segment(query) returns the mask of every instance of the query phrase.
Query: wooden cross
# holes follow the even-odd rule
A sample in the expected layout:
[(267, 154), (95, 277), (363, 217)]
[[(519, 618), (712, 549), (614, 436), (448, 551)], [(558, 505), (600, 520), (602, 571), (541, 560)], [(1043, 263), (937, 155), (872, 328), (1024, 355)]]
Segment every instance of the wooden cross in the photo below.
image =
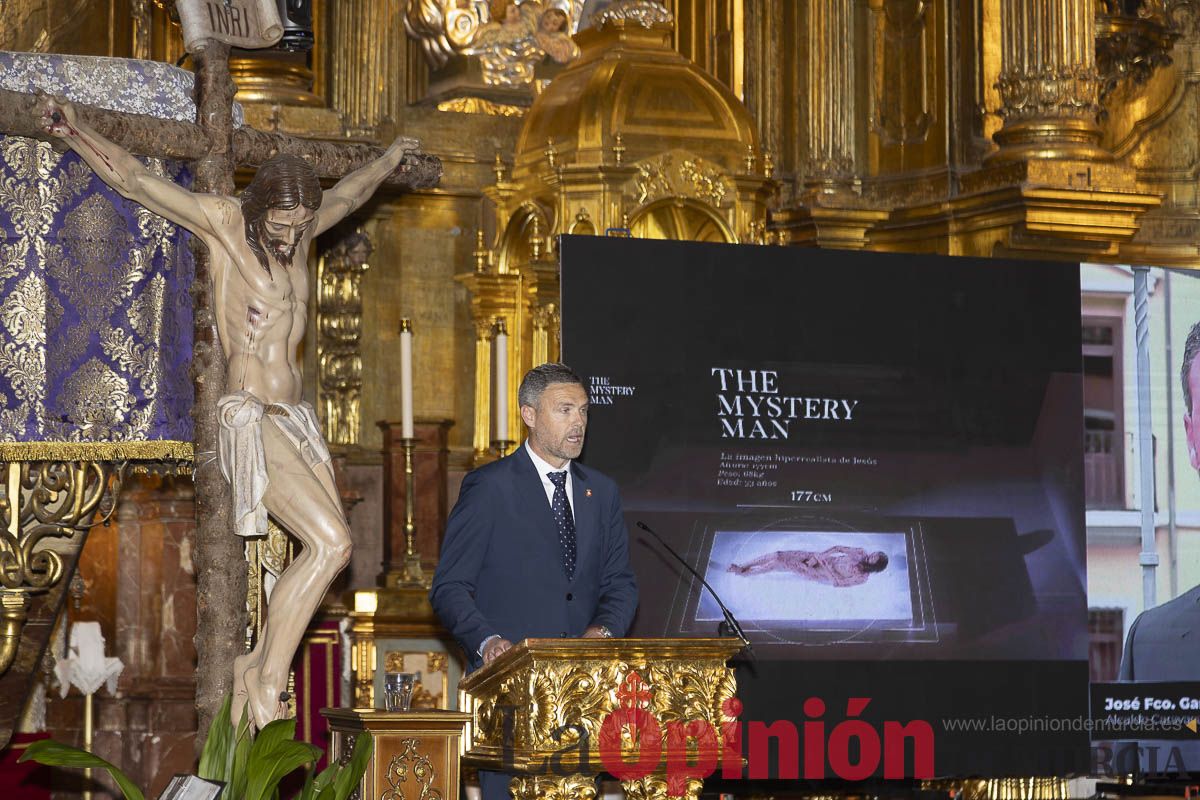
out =
[[(239, 166), (257, 166), (278, 153), (303, 156), (322, 178), (336, 179), (382, 156), (383, 150), (373, 146), (312, 141), (246, 127), (234, 130), (232, 113), (235, 88), (229, 73), (229, 45), (210, 40), (193, 55), (196, 77), (197, 123), (192, 124), (74, 104), (81, 121), (112, 141), (134, 154), (193, 162), (194, 192), (234, 195), (234, 169)], [(230, 488), (214, 463), (211, 468), (195, 470), (197, 598), (197, 630), (195, 641), (198, 658), (196, 699), (199, 716), (199, 741), (203, 740), (211, 720), (231, 686), (231, 664), (244, 650), (246, 574), (242, 539), (234, 534)], [(191, 371), (194, 388), (195, 453), (217, 452), (216, 402), (225, 390), (226, 362), (217, 338), (208, 253), (198, 236), (192, 238), (196, 274), (192, 290), (194, 317), (194, 347)], [(45, 138), (33, 95), (0, 90), (0, 130), (10, 135)], [(438, 158), (412, 151), (384, 183), (412, 190), (436, 185), (442, 173)]]

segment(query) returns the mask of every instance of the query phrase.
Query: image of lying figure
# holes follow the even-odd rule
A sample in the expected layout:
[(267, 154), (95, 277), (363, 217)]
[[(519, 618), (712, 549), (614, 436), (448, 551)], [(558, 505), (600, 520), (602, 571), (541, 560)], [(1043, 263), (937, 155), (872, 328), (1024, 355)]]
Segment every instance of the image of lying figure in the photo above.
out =
[(766, 554), (744, 564), (730, 564), (728, 571), (742, 576), (772, 572), (794, 573), (808, 580), (837, 587), (855, 586), (865, 583), (871, 573), (881, 572), (888, 566), (888, 557), (883, 551), (869, 553), (860, 547), (833, 546), (819, 553), (800, 550), (782, 550)]

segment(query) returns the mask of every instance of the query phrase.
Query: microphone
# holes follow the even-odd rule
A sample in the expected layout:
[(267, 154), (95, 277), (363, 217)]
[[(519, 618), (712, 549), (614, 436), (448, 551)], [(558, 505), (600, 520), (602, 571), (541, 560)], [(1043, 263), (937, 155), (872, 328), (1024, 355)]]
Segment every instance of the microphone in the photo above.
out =
[(721, 609), (724, 619), (718, 626), (718, 635), (723, 637), (735, 636), (744, 642), (746, 652), (752, 654), (753, 649), (749, 640), (733, 613), (729, 610), (718, 595), (702, 576), (658, 534), (642, 521), (637, 521), (635, 525), (651, 535), (681, 564), (693, 575), (697, 578), (708, 591)]

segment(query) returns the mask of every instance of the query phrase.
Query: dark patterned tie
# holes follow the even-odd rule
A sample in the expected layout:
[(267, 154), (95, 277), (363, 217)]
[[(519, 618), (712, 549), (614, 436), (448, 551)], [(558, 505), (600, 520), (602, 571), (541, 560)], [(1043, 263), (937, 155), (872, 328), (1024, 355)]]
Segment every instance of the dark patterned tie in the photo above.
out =
[(576, 563), (576, 533), (571, 506), (565, 490), (567, 473), (563, 471), (547, 473), (554, 486), (554, 490), (551, 503), (562, 551), (563, 563), (568, 579), (573, 579)]

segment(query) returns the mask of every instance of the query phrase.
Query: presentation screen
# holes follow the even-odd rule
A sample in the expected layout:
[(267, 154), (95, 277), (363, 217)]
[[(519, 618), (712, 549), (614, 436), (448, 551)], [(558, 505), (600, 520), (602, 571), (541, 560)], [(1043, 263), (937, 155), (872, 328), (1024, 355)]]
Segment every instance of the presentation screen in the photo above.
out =
[[(736, 672), (745, 721), (806, 720), (804, 701), (822, 699), (826, 730), (845, 718), (852, 697), (871, 701), (855, 716), (877, 726), (923, 720), (933, 729), (938, 775), (1042, 775), (1087, 772), (1088, 734), (1075, 722), (1087, 717), (1088, 691), (1079, 273), (1073, 264), (565, 236), (561, 242), (563, 360), (583, 375), (590, 397), (589, 433), (581, 461), (613, 477), (621, 488), (641, 602), (631, 635), (655, 637), (715, 636), (724, 614), (712, 594), (637, 523), (660, 535), (712, 588), (741, 624), (753, 648)], [(772, 771), (785, 766), (772, 749)]]

